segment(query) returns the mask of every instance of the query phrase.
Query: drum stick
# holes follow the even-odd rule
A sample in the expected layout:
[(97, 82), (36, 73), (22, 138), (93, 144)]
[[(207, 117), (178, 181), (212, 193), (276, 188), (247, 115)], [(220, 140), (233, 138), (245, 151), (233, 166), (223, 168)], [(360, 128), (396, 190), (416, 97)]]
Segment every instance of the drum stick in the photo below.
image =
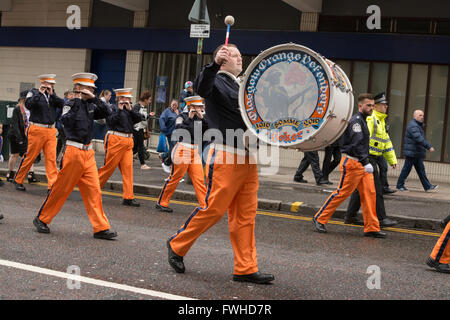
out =
[(226, 16), (224, 21), (227, 26), (227, 29), (225, 42), (225, 46), (229, 45), (228, 44), (230, 30), (230, 26), (234, 25), (234, 17), (230, 15)]

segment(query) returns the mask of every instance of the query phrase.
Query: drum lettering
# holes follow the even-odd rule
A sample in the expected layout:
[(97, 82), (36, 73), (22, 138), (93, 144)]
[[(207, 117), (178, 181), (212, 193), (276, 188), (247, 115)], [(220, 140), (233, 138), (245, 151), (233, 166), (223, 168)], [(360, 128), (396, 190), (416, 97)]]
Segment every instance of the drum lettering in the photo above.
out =
[(305, 55), (302, 60), (302, 62), (305, 66), (306, 65), (310, 62), (311, 62), (311, 58), (310, 56), (305, 54)]
[(294, 56), (293, 52), (289, 52), (287, 55), (287, 58), (286, 58), (289, 63), (291, 63), (293, 61), (294, 57)]
[(261, 70), (265, 70), (267, 66), (267, 64), (265, 60), (262, 60), (259, 65), (259, 69)]
[(300, 61), (301, 59), (301, 54), (296, 54), (294, 58), (295, 61)]

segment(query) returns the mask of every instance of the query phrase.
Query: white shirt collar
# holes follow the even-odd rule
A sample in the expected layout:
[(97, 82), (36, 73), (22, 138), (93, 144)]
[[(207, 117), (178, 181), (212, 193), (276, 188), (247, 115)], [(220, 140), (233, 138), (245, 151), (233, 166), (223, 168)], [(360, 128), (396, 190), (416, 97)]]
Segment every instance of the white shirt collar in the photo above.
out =
[(229, 72), (224, 70), (221, 70), (217, 72), (218, 74), (221, 73), (228, 75), (229, 77), (239, 84), (240, 82), (238, 78)]

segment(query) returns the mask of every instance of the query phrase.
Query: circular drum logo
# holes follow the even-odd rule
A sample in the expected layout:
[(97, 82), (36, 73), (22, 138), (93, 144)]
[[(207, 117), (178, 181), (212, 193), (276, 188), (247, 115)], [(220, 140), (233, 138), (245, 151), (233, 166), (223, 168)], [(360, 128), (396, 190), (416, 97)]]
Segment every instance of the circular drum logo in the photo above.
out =
[(313, 54), (294, 49), (287, 49), (270, 53), (259, 59), (247, 75), (244, 85), (244, 112), (256, 134), (265, 141), (271, 143), (278, 143), (282, 146), (291, 146), (299, 143), (314, 134), (320, 127), (323, 121), (330, 102), (330, 82), (327, 74), (321, 62)]

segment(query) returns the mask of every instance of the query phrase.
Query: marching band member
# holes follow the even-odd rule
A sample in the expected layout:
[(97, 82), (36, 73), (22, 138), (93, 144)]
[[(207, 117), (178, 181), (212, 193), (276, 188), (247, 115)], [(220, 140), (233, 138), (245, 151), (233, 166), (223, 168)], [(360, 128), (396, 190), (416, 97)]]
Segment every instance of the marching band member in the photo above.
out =
[(366, 121), (366, 117), (371, 115), (374, 107), (374, 97), (370, 94), (360, 94), (358, 98), (358, 112), (350, 119), (349, 124), (340, 139), (340, 143), (342, 155), (340, 166), (341, 172), (341, 177), (338, 187), (329, 197), (313, 218), (313, 224), (316, 230), (320, 233), (327, 233), (325, 225), (334, 213), (338, 206), (357, 189), (360, 194), (364, 224), (364, 236), (379, 238), (386, 238), (386, 233), (380, 231), (380, 226), (376, 212), (376, 197), (373, 170), (374, 170), (368, 159), (369, 153), (369, 144), (370, 136)]
[(178, 184), (187, 171), (191, 179), (200, 207), (205, 207), (205, 203), (206, 189), (204, 181), (204, 176), (202, 162), (199, 153), (202, 149), (202, 146), (198, 146), (194, 137), (196, 125), (200, 125), (202, 129), (198, 133), (203, 135), (208, 127), (207, 123), (204, 117), (204, 100), (199, 96), (193, 96), (185, 98), (187, 112), (183, 112), (176, 118), (175, 131), (175, 135), (179, 129), (185, 129), (189, 133), (191, 140), (185, 142), (182, 136), (172, 152), (172, 160), (173, 164), (170, 176), (166, 180), (156, 205), (157, 209), (167, 212), (174, 211), (168, 207), (171, 198)]
[(112, 106), (111, 114), (106, 119), (108, 130), (104, 140), (105, 158), (104, 166), (99, 169), (99, 174), (100, 188), (103, 188), (109, 178), (114, 172), (117, 166), (120, 169), (123, 181), (123, 205), (138, 207), (141, 205), (134, 199), (133, 186), (133, 126), (142, 121), (141, 114), (132, 109), (131, 100), (132, 96), (131, 94), (132, 88), (115, 89), (117, 104)]
[[(169, 265), (178, 273), (184, 273), (185, 269), (183, 258), (200, 235), (214, 225), (228, 212), (228, 221), (230, 238), (234, 252), (234, 264), (233, 281), (244, 281), (262, 284), (267, 284), (274, 280), (274, 275), (259, 272), (255, 244), (255, 220), (257, 208), (258, 172), (257, 163), (252, 163), (250, 154), (245, 150), (243, 142), (235, 136), (231, 139), (223, 138), (223, 144), (216, 143), (210, 148), (206, 165), (208, 169), (208, 182), (207, 195), (205, 199), (206, 207), (196, 207), (183, 226), (167, 240)], [(238, 102), (239, 84), (236, 77), (242, 72), (242, 59), (239, 49), (234, 45), (220, 45), (213, 54), (213, 61), (204, 67), (194, 83), (194, 91), (205, 99), (209, 126), (220, 131), (223, 137), (227, 136), (226, 131), (243, 130), (247, 129), (242, 119)], [(219, 161), (230, 157), (233, 161)]]
[(39, 75), (40, 85), (39, 89), (33, 89), (27, 94), (25, 104), (26, 108), (30, 111), (29, 126), (27, 132), (28, 144), (26, 153), (22, 159), (13, 181), (16, 190), (25, 191), (25, 187), (23, 186), (23, 182), (27, 174), (42, 149), (44, 153), (46, 174), (48, 183), (48, 189), (50, 190), (57, 177), (58, 171), (56, 161), (57, 135), (57, 129), (55, 128), (56, 114), (56, 108), (61, 108), (64, 104), (64, 100), (58, 97), (54, 91), (54, 86), (56, 82), (54, 74)]
[(94, 238), (111, 239), (117, 236), (116, 232), (110, 230), (110, 225), (103, 211), (101, 193), (96, 163), (91, 141), (93, 137), (93, 120), (106, 118), (109, 113), (107, 106), (93, 94), (95, 86), (96, 75), (91, 73), (79, 73), (72, 75), (74, 86), (75, 98), (67, 102), (63, 109), (61, 120), (66, 134), (66, 144), (60, 164), (60, 170), (54, 183), (33, 222), (39, 233), (51, 233), (47, 226), (58, 213), (77, 184), (91, 223), (93, 226)]

